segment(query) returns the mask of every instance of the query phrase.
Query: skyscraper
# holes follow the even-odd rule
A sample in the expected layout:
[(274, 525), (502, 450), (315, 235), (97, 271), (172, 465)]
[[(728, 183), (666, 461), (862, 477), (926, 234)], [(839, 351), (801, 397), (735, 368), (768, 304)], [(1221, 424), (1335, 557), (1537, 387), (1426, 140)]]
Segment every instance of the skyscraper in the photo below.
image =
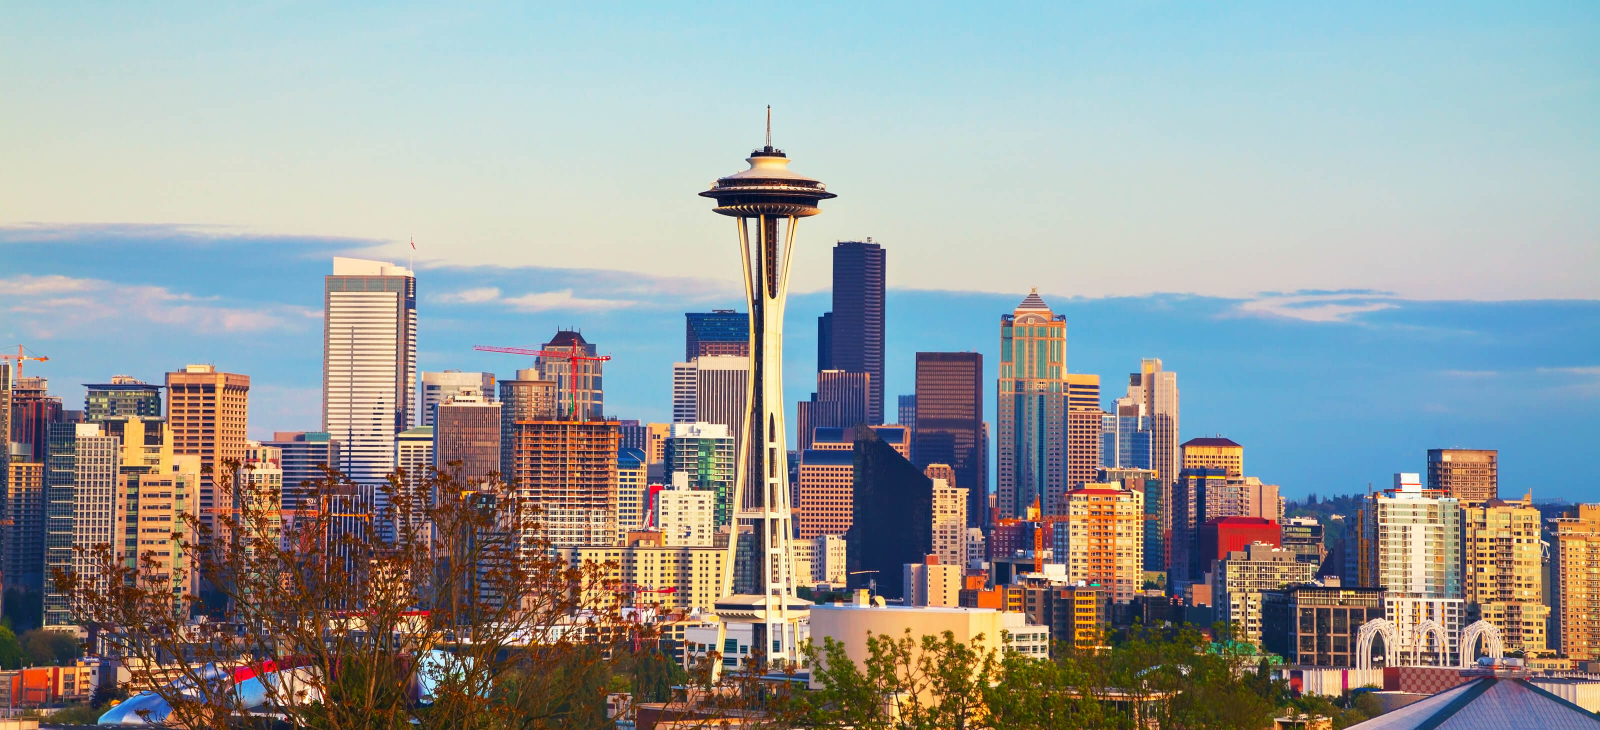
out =
[(1101, 440), (1102, 420), (1106, 413), (1100, 408), (1100, 384), (1098, 375), (1070, 373), (1065, 376), (1066, 386), (1064, 464), (1066, 488), (1070, 489), (1082, 484), (1095, 481), (1097, 472), (1101, 466)]
[(648, 461), (645, 451), (639, 448), (624, 446), (618, 449), (617, 460), (618, 484), (618, 533), (616, 545), (626, 545), (627, 531), (640, 529), (644, 526), (648, 495)]
[(998, 385), (999, 442), (998, 447), (998, 511), (1001, 519), (1025, 516), (1027, 508), (1037, 501), (1043, 514), (1058, 514), (1063, 490), (1063, 446), (1065, 438), (1066, 352), (1065, 316), (1054, 314), (1034, 289), (1011, 314), (1001, 316), (1001, 363)]
[(338, 467), (340, 444), (325, 432), (275, 432), (272, 440), (262, 444), (279, 449), (283, 473), (283, 509), (293, 511), (308, 507), (303, 501), (316, 485), (327, 478), (321, 467)]
[[(1370, 495), (1360, 513), (1359, 540), (1362, 556), (1361, 585), (1384, 588), (1387, 618), (1395, 624), (1400, 636), (1399, 649), (1403, 655), (1418, 649), (1447, 666), (1455, 664), (1456, 638), (1463, 624), (1466, 609), (1462, 598), (1461, 527), (1462, 512), (1458, 500), (1438, 491), (1423, 489), (1418, 473), (1395, 474), (1393, 488)], [(1434, 620), (1444, 628), (1445, 639), (1442, 646), (1426, 637), (1430, 644), (1418, 648), (1413, 639), (1414, 629), (1424, 620)]]
[(1510, 501), (1494, 498), (1462, 508), (1462, 570), (1463, 596), (1470, 612), (1500, 629), (1505, 650), (1522, 652), (1530, 656), (1545, 652), (1547, 644), (1547, 624), (1551, 609), (1542, 602), (1541, 516), (1529, 494), (1521, 500)]
[(1203, 437), (1188, 440), (1181, 445), (1181, 464), (1183, 469), (1211, 468), (1223, 470), (1228, 477), (1242, 477), (1243, 447), (1230, 439), (1219, 437)]
[(867, 414), (869, 426), (884, 423), (883, 385), (886, 251), (868, 238), (865, 242), (840, 241), (833, 250), (833, 275), (831, 331), (831, 356), (828, 369), (868, 373), (870, 390)]
[(438, 404), (453, 396), (470, 391), (480, 396), (487, 402), (493, 402), (496, 394), (496, 379), (494, 373), (482, 372), (464, 372), (457, 370), (447, 370), (440, 372), (422, 372), (421, 377), (422, 387), (419, 400), (420, 406), (416, 424), (423, 426), (435, 425), (434, 410)]
[(720, 308), (709, 313), (686, 313), (685, 361), (690, 361), (702, 356), (749, 356), (749, 318), (747, 314)]
[[(1150, 461), (1148, 467), (1157, 470), (1157, 477), (1167, 485), (1169, 494), (1173, 492), (1180, 469), (1180, 458), (1178, 442), (1179, 416), (1179, 393), (1176, 373), (1164, 370), (1160, 359), (1146, 358), (1141, 361), (1141, 371), (1130, 375), (1128, 396), (1143, 404), (1142, 414), (1149, 419)], [(1167, 555), (1172, 556), (1173, 516), (1168, 502), (1163, 508), (1160, 521)]]
[(48, 382), (45, 377), (16, 377), (11, 392), (11, 442), (25, 445), (27, 460), (37, 463), (45, 463), (48, 452), (49, 430), (51, 425), (63, 422), (64, 414), (61, 397), (48, 395)]
[(727, 424), (701, 422), (684, 424), (672, 424), (670, 434), (665, 444), (665, 473), (670, 483), (676, 483), (678, 474), (683, 474), (686, 488), (713, 492), (714, 526), (719, 527), (732, 524), (732, 496), (736, 464), (735, 441)]
[(57, 423), (50, 426), (46, 469), (45, 568), (44, 627), (66, 627), (75, 625), (66, 598), (56, 586), (51, 572), (56, 569), (88, 573), (90, 556), (88, 552), (95, 544), (111, 544), (120, 449), (116, 438), (102, 435), (98, 424)]
[[(536, 359), (535, 367), (540, 371), (542, 379), (556, 381), (558, 390), (557, 415), (561, 418), (575, 418), (579, 420), (598, 420), (604, 418), (602, 361), (592, 359), (574, 360), (564, 357), (542, 356)], [(597, 352), (595, 345), (586, 341), (579, 331), (562, 329), (540, 349), (547, 351), (553, 351), (582, 356), (595, 357)]]
[(1427, 453), (1427, 485), (1429, 489), (1443, 492), (1459, 500), (1463, 506), (1476, 504), (1498, 497), (1498, 467), (1496, 450), (1430, 449)]
[(436, 422), (433, 428), (433, 448), (434, 462), (440, 471), (451, 474), (463, 484), (483, 482), (491, 472), (499, 472), (500, 466), (502, 404), (490, 402), (483, 396), (468, 389), (447, 398), (436, 406)]
[(325, 277), (325, 314), (322, 430), (341, 443), (338, 468), (354, 482), (372, 491), (371, 504), (381, 515), (388, 512), (387, 496), (377, 489), (395, 465), (395, 436), (411, 425), (417, 388), (416, 351), (417, 340), (416, 280), (411, 270), (386, 262), (335, 257), (332, 275)]
[(915, 432), (916, 398), (915, 394), (902, 394), (897, 397), (898, 409), (898, 416), (897, 423)]
[(180, 371), (165, 374), (168, 397), (167, 422), (173, 432), (173, 454), (199, 456), (202, 470), (198, 503), (201, 520), (208, 526), (215, 526), (213, 509), (233, 507), (216, 500), (215, 483), (227, 459), (243, 459), (245, 448), (250, 380), (248, 375), (219, 372), (212, 366), (191, 364)]
[(1101, 444), (1101, 463), (1108, 468), (1123, 468), (1152, 469), (1150, 418), (1145, 414), (1143, 400), (1130, 395), (1115, 399), (1112, 412), (1102, 415)]
[(86, 384), (84, 421), (99, 421), (109, 417), (120, 416), (161, 417), (163, 413), (160, 390), (161, 386), (147, 384), (125, 375), (115, 375), (108, 384)]
[(515, 475), (512, 460), (516, 426), (519, 422), (546, 421), (556, 420), (556, 409), (557, 387), (554, 381), (540, 379), (537, 369), (519, 369), (514, 379), (500, 381), (501, 425), (501, 461), (500, 474), (510, 484)]
[(1600, 579), (1594, 569), (1600, 564), (1600, 504), (1580, 504), (1553, 522), (1554, 542), (1552, 550), (1552, 636), (1557, 642), (1553, 647), (1569, 658), (1585, 661), (1600, 661), (1600, 606)]
[(613, 544), (618, 534), (618, 487), (617, 456), (620, 439), (616, 422), (557, 420), (519, 421), (512, 423), (509, 479), (520, 498), (541, 510), (540, 520), (553, 547)]
[(798, 448), (802, 451), (809, 448), (816, 428), (852, 428), (857, 425), (868, 425), (870, 418), (871, 377), (870, 373), (839, 370), (824, 370), (817, 373), (817, 391), (811, 394), (809, 401), (801, 401), (798, 409), (799, 419)]
[(396, 473), (403, 469), (404, 477), (401, 484), (405, 498), (392, 510), (386, 513), (389, 523), (389, 534), (398, 538), (406, 533), (401, 525), (408, 522), (413, 526), (419, 539), (428, 539), (428, 533), (421, 531), (425, 528), (424, 510), (432, 495), (428, 494), (425, 485), (430, 473), (430, 469), (436, 467), (435, 442), (435, 426), (418, 426), (401, 431), (395, 438)]
[(953, 485), (968, 490), (967, 518), (969, 527), (986, 525), (988, 512), (988, 478), (982, 396), (984, 385), (982, 354), (974, 352), (918, 352), (916, 358), (915, 425), (901, 423), (913, 430), (912, 459), (921, 469), (935, 463), (949, 464), (954, 474)]
[(1054, 524), (1053, 547), (1056, 562), (1066, 565), (1068, 581), (1101, 585), (1114, 602), (1127, 604), (1140, 589), (1143, 578), (1144, 511), (1142, 490), (1122, 488), (1115, 484), (1088, 482), (1069, 490), (1063, 497), (1064, 520)]
[(0, 534), (4, 536), (3, 579), (6, 588), (17, 587), (39, 593), (44, 587), (45, 467), (43, 463), (13, 459), (8, 466), (9, 476), (5, 507), (7, 519), (12, 520), (9, 528)]
[(932, 512), (932, 542), (930, 553), (938, 556), (939, 563), (954, 566), (958, 574), (965, 570), (969, 560), (966, 550), (968, 518), (966, 512), (969, 501), (966, 489), (950, 484), (949, 477), (953, 476), (953, 470), (946, 464), (932, 464), (923, 471), (933, 481)]
[(833, 332), (833, 312), (826, 312), (818, 317), (817, 324), (817, 371), (834, 369), (832, 364)]

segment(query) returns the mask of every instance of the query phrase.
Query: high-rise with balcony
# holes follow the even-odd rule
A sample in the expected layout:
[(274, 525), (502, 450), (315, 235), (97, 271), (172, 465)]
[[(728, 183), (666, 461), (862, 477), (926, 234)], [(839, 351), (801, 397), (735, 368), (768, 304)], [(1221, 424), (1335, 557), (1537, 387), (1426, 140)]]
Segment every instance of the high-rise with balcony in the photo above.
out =
[(1400, 653), (1407, 654), (1416, 648), (1412, 638), (1414, 628), (1426, 620), (1433, 620), (1445, 628), (1446, 644), (1419, 647), (1422, 653), (1453, 665), (1457, 649), (1454, 641), (1466, 617), (1462, 589), (1462, 512), (1458, 499), (1436, 490), (1424, 490), (1418, 473), (1395, 473), (1393, 487), (1370, 495), (1359, 514), (1360, 581), (1363, 586), (1384, 588), (1387, 614), (1400, 633)]
[(706, 313), (686, 313), (685, 362), (704, 356), (736, 356), (748, 358), (750, 338), (748, 314), (732, 310), (721, 309)]
[(1428, 489), (1442, 492), (1459, 500), (1463, 506), (1480, 503), (1498, 497), (1498, 467), (1496, 450), (1444, 449), (1430, 449), (1427, 453), (1427, 485)]
[(1600, 504), (1580, 504), (1552, 522), (1553, 534), (1551, 574), (1554, 582), (1552, 589), (1552, 638), (1556, 640), (1554, 648), (1568, 658), (1585, 661), (1600, 661), (1600, 569)]
[(952, 474), (949, 466), (940, 464), (929, 465), (924, 473), (933, 480), (932, 514), (932, 547), (930, 553), (938, 556), (939, 563), (955, 567), (958, 575), (967, 567), (966, 543), (968, 490), (952, 485), (946, 478)]
[(1011, 313), (1001, 316), (1001, 352), (997, 407), (999, 422), (997, 504), (1000, 519), (1022, 517), (1030, 506), (1037, 503), (1044, 514), (1057, 514), (1064, 489), (1066, 327), (1065, 316), (1054, 314), (1034, 289)]
[(411, 426), (417, 389), (416, 350), (417, 325), (416, 280), (411, 270), (386, 262), (336, 257), (331, 275), (325, 277), (323, 405), (322, 430), (341, 443), (339, 470), (371, 493), (371, 504), (381, 514), (388, 513), (388, 497), (376, 486), (383, 484), (395, 464), (395, 441), (397, 434)]
[(1462, 585), (1469, 616), (1476, 616), (1499, 628), (1506, 651), (1521, 651), (1527, 656), (1536, 656), (1547, 649), (1547, 626), (1550, 610), (1542, 601), (1541, 515), (1529, 494), (1520, 500), (1491, 499), (1462, 508)]
[(214, 510), (232, 508), (231, 504), (223, 504), (216, 493), (216, 479), (222, 474), (225, 460), (243, 458), (245, 448), (250, 380), (248, 375), (220, 372), (210, 365), (190, 364), (180, 371), (167, 373), (165, 382), (168, 395), (167, 422), (172, 431), (174, 456), (191, 455), (199, 457), (202, 470), (198, 498), (199, 517), (206, 525), (214, 525)]
[(1144, 510), (1141, 490), (1121, 488), (1119, 484), (1088, 482), (1067, 492), (1063, 498), (1064, 519), (1054, 524), (1053, 545), (1055, 560), (1066, 566), (1069, 581), (1101, 586), (1116, 603), (1129, 603), (1140, 589), (1143, 579)]
[(869, 425), (882, 424), (884, 411), (883, 393), (886, 251), (869, 238), (865, 241), (841, 241), (833, 248), (833, 277), (830, 343), (831, 355), (826, 369), (868, 373), (869, 392), (867, 414)]

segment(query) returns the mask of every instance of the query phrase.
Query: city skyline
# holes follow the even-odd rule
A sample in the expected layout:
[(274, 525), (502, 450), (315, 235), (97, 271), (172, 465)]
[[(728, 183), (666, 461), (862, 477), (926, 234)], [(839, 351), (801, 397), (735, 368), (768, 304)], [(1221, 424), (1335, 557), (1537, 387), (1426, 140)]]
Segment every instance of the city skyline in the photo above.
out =
[[(1286, 496), (1358, 492), (1397, 469), (1424, 471), (1425, 450), (1433, 448), (1500, 448), (1507, 490), (1541, 482), (1540, 498), (1582, 498), (1577, 472), (1558, 457), (1600, 436), (1592, 403), (1600, 394), (1600, 344), (1580, 334), (1600, 328), (1600, 302), (1410, 303), (1329, 320), (1315, 312), (1288, 317), (1254, 310), (1252, 301), (1175, 295), (1109, 298), (1059, 297), (1044, 289), (1053, 306), (1067, 313), (1074, 342), (1072, 367), (1119, 383), (1142, 357), (1161, 356), (1186, 382), (1182, 438), (1223, 434), (1250, 447), (1264, 479), (1283, 485)], [(183, 363), (211, 361), (254, 377), (251, 438), (269, 439), (274, 431), (317, 431), (321, 338), (320, 285), (332, 255), (374, 255), (357, 242), (234, 238), (147, 238), (78, 232), (46, 247), (4, 244), (18, 272), (0, 292), (0, 305), (29, 316), (9, 318), (0, 336), (53, 357), (48, 363), (28, 363), (26, 373), (51, 377), (51, 391), (73, 409), (82, 404), (82, 385), (125, 373), (149, 382)], [(419, 267), (419, 369), (484, 371), (510, 378), (517, 363), (503, 355), (469, 352), (483, 342), (538, 344), (559, 326), (581, 326), (611, 355), (608, 411), (645, 421), (670, 421), (671, 362), (682, 356), (682, 313), (737, 305), (737, 294), (696, 289), (688, 282), (615, 278), (605, 272), (499, 268)], [(941, 292), (889, 288), (885, 394), (906, 394), (914, 389), (914, 352), (978, 350), (986, 356), (985, 383), (995, 378), (993, 317), (1014, 306), (1021, 293)], [(564, 282), (610, 289), (629, 303), (525, 311), (464, 295), (475, 290)], [(787, 391), (804, 394), (814, 387), (814, 318), (830, 305), (827, 291), (793, 295), (789, 309)], [(152, 324), (191, 322), (178, 338), (156, 344), (120, 328), (96, 326), (115, 314)], [(1350, 463), (1321, 464), (1314, 443), (1328, 438), (1359, 445)], [(1294, 368), (1309, 368), (1326, 394), (1308, 399)], [(270, 272), (248, 264), (270, 248), (281, 255)], [(102, 360), (104, 344), (115, 343), (121, 365)], [(233, 277), (225, 282), (204, 274), (225, 269)], [(45, 310), (30, 299), (65, 303)], [(986, 403), (985, 421), (995, 423), (993, 403)], [(1116, 387), (1101, 393), (1107, 407)]]

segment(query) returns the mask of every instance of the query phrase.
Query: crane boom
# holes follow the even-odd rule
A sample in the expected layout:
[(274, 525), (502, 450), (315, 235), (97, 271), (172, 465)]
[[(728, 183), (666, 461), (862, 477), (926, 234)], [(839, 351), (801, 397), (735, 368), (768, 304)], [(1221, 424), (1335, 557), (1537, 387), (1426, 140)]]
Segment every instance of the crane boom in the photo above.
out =
[(573, 420), (577, 420), (576, 396), (577, 370), (579, 361), (605, 362), (612, 358), (608, 355), (594, 356), (579, 354), (575, 345), (572, 351), (538, 349), (480, 345), (475, 345), (473, 350), (480, 351), (554, 358), (567, 360), (569, 364), (568, 390), (569, 394), (569, 417)]

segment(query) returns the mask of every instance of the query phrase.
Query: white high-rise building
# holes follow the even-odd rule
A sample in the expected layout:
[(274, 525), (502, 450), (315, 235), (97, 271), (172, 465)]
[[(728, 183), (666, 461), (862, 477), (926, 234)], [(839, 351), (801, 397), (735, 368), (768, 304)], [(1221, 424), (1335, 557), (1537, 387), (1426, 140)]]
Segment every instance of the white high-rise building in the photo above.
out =
[(97, 576), (92, 550), (98, 544), (113, 544), (112, 540), (121, 452), (120, 438), (103, 434), (100, 423), (77, 424), (75, 470), (74, 531), (73, 540), (74, 552), (73, 569), (77, 574), (90, 576), (97, 585), (104, 585), (104, 578)]
[(655, 521), (666, 545), (675, 546), (708, 547), (714, 544), (716, 492), (690, 488), (687, 472), (673, 473), (672, 488), (659, 491), (655, 496)]
[[(385, 517), (389, 511), (388, 499), (378, 487), (396, 464), (396, 435), (410, 426), (417, 383), (416, 358), (416, 294), (414, 274), (408, 269), (386, 262), (336, 257), (333, 263), (333, 274), (325, 278), (325, 314), (322, 430), (341, 443), (338, 468), (356, 483), (372, 490), (372, 507)], [(387, 525), (389, 520), (381, 516), (374, 524)]]
[(464, 372), (457, 370), (447, 370), (440, 372), (421, 372), (420, 406), (416, 424), (422, 426), (435, 426), (435, 407), (453, 396), (468, 394), (480, 395), (486, 402), (493, 402), (496, 391), (494, 374), (486, 372)]
[(967, 489), (949, 486), (949, 482), (941, 477), (933, 480), (932, 509), (932, 553), (937, 555), (939, 564), (964, 569), (968, 562), (967, 551)]
[(697, 364), (695, 360), (673, 363), (673, 400), (672, 423), (691, 423), (696, 421), (696, 402)]
[[(1423, 489), (1419, 473), (1396, 473), (1392, 488), (1369, 496), (1362, 511), (1359, 541), (1361, 557), (1360, 577), (1362, 585), (1386, 588), (1385, 602), (1386, 616), (1397, 627), (1400, 656), (1430, 664), (1454, 666), (1458, 651), (1456, 644), (1466, 610), (1461, 581), (1461, 511), (1459, 501), (1442, 491)], [(1443, 631), (1425, 633), (1422, 646), (1414, 642), (1415, 629), (1429, 619), (1439, 625)]]

